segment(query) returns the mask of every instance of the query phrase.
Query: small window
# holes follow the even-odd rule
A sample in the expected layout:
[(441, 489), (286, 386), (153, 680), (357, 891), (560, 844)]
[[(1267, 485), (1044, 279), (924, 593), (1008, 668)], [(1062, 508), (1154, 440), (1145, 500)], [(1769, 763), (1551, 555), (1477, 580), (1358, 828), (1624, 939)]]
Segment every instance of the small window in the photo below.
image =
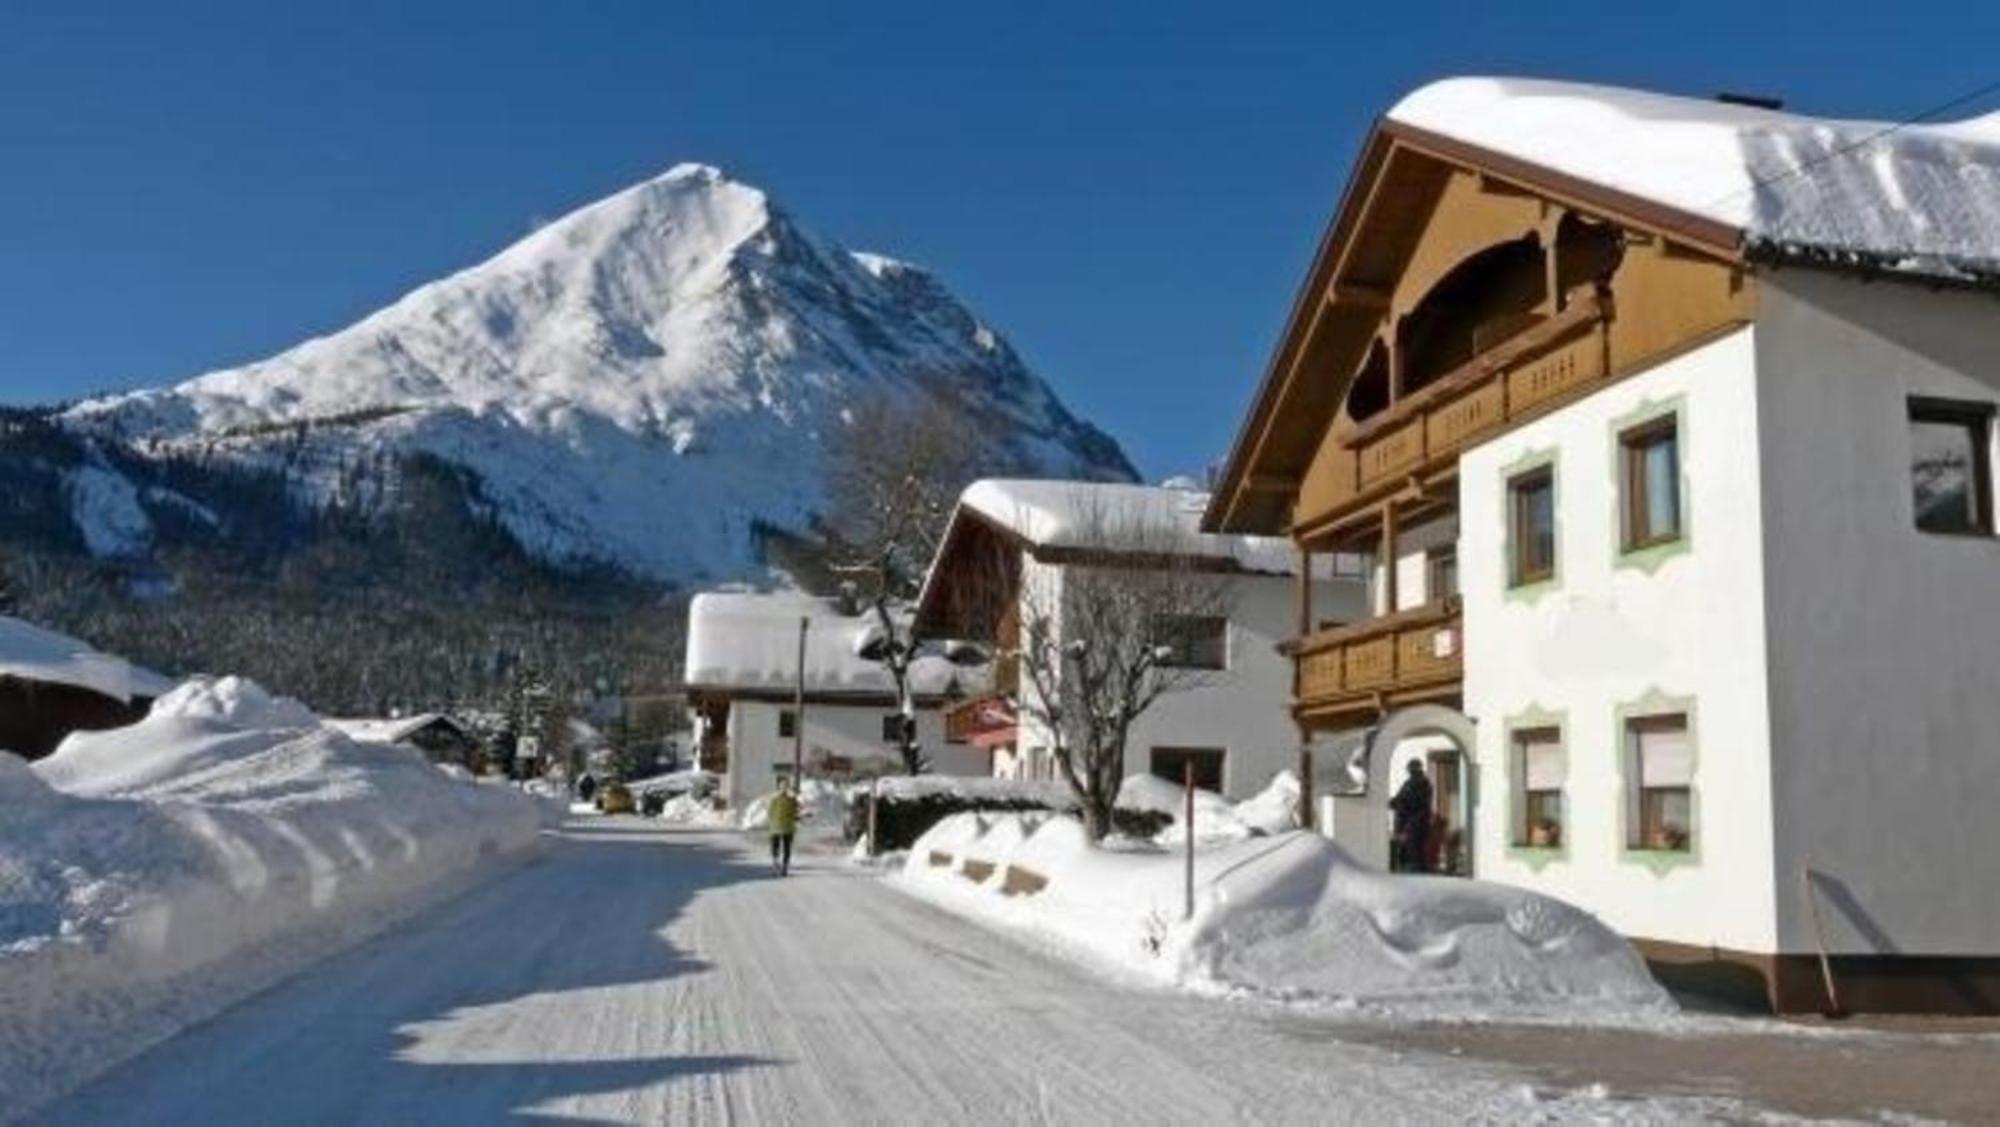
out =
[(1458, 563), (1455, 545), (1431, 549), (1428, 555), (1427, 595), (1430, 602), (1443, 602), (1459, 595)]
[(1225, 751), (1221, 749), (1183, 748), (1156, 748), (1151, 749), (1150, 771), (1154, 776), (1183, 786), (1188, 768), (1192, 764), (1194, 784), (1196, 788), (1219, 793), (1223, 786)]
[(1517, 797), (1514, 832), (1515, 844), (1540, 848), (1560, 848), (1564, 842), (1563, 786), (1565, 770), (1560, 731), (1552, 727), (1519, 731), (1514, 734), (1514, 780)]
[(1162, 615), (1154, 617), (1152, 630), (1155, 645), (1165, 646), (1171, 654), (1159, 663), (1165, 667), (1191, 669), (1220, 670), (1227, 667), (1227, 619), (1218, 616)]
[[(881, 737), (884, 742), (895, 744), (900, 743), (905, 724), (905, 719), (899, 712), (882, 715), (881, 722)], [(914, 724), (913, 718), (909, 723)]]
[(1665, 715), (1632, 720), (1627, 725), (1629, 807), (1627, 844), (1630, 849), (1689, 853), (1693, 846), (1693, 748), (1685, 715)]
[(1678, 540), (1682, 530), (1682, 507), (1678, 420), (1672, 414), (1642, 425), (1620, 436), (1624, 517), (1623, 543), (1628, 552)]
[(1911, 475), (1916, 525), (1921, 531), (1944, 534), (1991, 535), (1993, 531), (1989, 455), (1990, 427), (1994, 409), (1991, 405), (1915, 398), (1909, 401)]
[(1511, 558), (1510, 567), (1511, 585), (1517, 587), (1552, 579), (1555, 573), (1556, 541), (1554, 497), (1554, 475), (1552, 467), (1542, 467), (1520, 475), (1508, 482)]
[(783, 709), (778, 712), (778, 735), (782, 740), (796, 737), (796, 724), (797, 718), (795, 712), (790, 709)]

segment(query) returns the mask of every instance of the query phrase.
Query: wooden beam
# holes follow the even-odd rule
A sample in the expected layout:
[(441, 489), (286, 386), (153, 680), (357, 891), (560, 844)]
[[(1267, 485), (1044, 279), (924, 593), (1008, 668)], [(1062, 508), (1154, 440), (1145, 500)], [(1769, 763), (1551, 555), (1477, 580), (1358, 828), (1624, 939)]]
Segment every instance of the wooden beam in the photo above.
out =
[(1393, 294), (1389, 288), (1372, 284), (1349, 281), (1335, 281), (1329, 288), (1327, 295), (1330, 302), (1376, 311), (1386, 311), (1390, 306)]
[(1398, 533), (1398, 518), (1397, 509), (1393, 501), (1383, 504), (1380, 554), (1383, 570), (1384, 615), (1398, 612), (1398, 586), (1396, 548)]
[(1243, 483), (1243, 489), (1249, 493), (1287, 494), (1295, 492), (1300, 488), (1301, 480), (1295, 475), (1267, 472), (1256, 472), (1246, 476)]

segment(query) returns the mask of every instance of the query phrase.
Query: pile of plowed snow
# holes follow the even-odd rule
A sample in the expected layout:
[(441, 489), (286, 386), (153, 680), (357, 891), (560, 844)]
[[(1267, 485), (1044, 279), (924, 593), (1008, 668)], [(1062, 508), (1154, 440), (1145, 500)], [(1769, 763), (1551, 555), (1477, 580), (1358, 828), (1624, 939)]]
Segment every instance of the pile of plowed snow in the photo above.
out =
[(1294, 831), (1197, 848), (1194, 914), (1184, 920), (1184, 859), (1178, 851), (1114, 851), (1091, 847), (1078, 820), (1065, 816), (960, 814), (946, 819), (916, 843), (896, 880), (901, 887), (950, 909), (1050, 940), (1053, 944), (1146, 979), (1201, 990), (1237, 991), (1290, 1000), (1313, 999), (1439, 1012), (1618, 1011), (1672, 1006), (1629, 944), (1585, 912), (1554, 899), (1520, 889), (1451, 878), (1384, 874), (1359, 867), (1341, 849), (1313, 834)]
[(27, 1109), (176, 1031), (490, 872), (489, 862), (532, 846), (540, 824), (534, 802), (511, 790), (452, 777), (404, 747), (353, 742), (294, 701), (271, 697), (249, 680), (192, 680), (158, 699), (146, 719), (128, 728), (72, 735), (53, 755), (33, 765), (0, 751), (0, 1045), (0, 1109)]

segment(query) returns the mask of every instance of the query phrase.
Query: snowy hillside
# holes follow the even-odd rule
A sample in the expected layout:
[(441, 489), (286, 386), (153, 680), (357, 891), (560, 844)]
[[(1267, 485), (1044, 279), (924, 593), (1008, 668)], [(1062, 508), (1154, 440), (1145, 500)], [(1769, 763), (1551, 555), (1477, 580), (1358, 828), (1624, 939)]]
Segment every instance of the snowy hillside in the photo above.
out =
[[(962, 406), (991, 444), (986, 458), (997, 472), (1124, 480), (1133, 472), (1113, 439), (1071, 415), (1002, 338), (923, 270), (881, 256), (851, 253), (804, 230), (762, 192), (703, 165), (686, 165), (566, 216), (479, 265), (419, 289), (354, 325), (266, 360), (167, 387), (85, 402), (66, 413), (70, 424), (150, 454), (219, 454), (232, 462), (283, 469), (305, 498), (351, 500), (368, 486), (361, 469), (409, 452), (430, 453), (472, 472), (483, 504), (528, 550), (553, 563), (604, 561), (673, 582), (742, 575), (753, 567), (753, 532), (760, 523), (799, 531), (826, 505), (819, 485), (825, 448), (851, 406), (868, 397), (939, 394)], [(76, 519), (95, 551), (138, 554), (146, 541), (142, 515), (119, 485), (93, 471), (70, 486)]]

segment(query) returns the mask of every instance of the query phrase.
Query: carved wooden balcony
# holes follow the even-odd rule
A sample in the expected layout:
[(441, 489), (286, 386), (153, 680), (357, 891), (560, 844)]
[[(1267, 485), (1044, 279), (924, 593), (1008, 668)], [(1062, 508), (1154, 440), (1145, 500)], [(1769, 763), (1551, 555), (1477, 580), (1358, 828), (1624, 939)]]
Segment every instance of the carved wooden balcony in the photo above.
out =
[(1457, 696), (1462, 683), (1462, 615), (1457, 599), (1453, 599), (1321, 631), (1288, 643), (1296, 663), (1296, 710), (1305, 718), (1369, 714), (1402, 704)]

